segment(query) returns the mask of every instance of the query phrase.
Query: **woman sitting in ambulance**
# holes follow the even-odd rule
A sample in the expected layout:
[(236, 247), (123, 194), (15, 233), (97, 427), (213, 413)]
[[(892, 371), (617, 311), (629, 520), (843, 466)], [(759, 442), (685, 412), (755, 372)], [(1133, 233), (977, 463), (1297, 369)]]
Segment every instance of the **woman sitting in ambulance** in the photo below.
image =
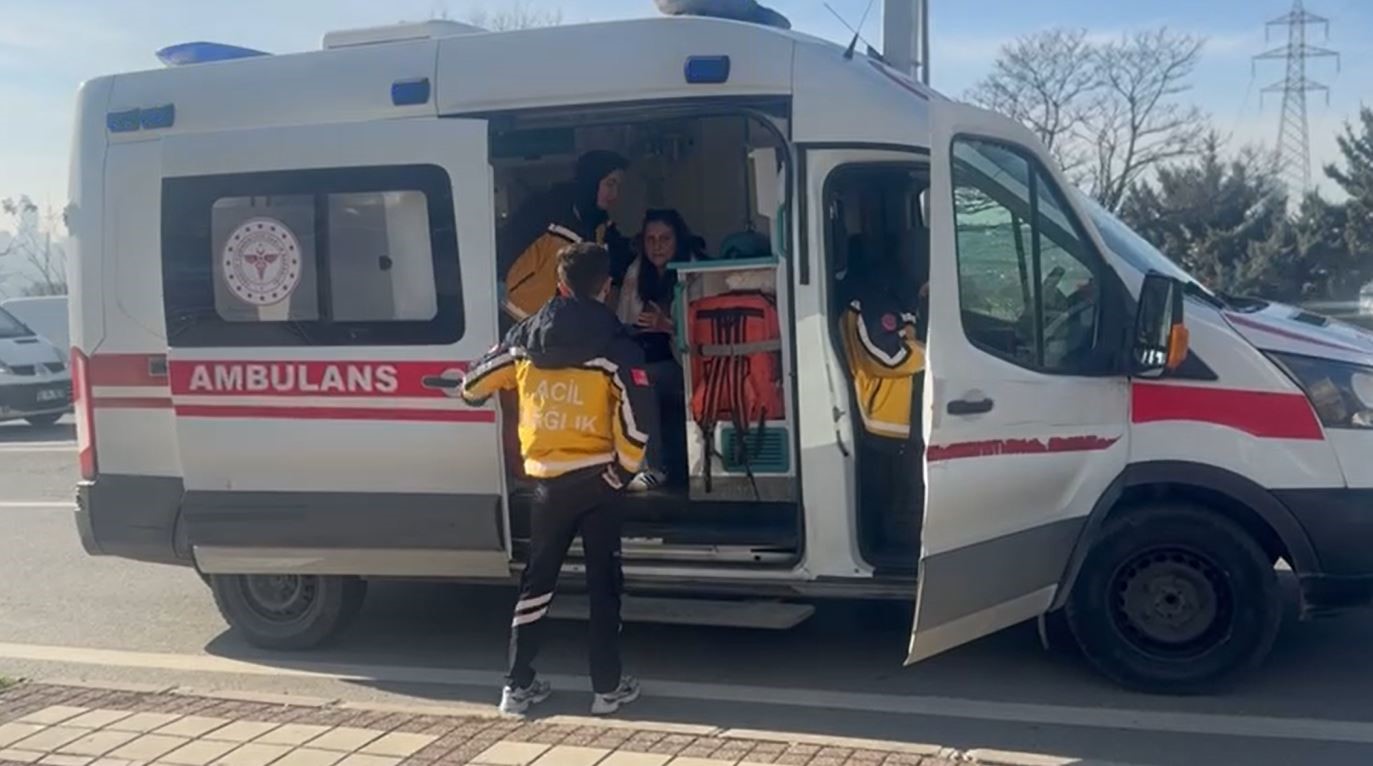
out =
[(618, 293), (612, 304), (621, 321), (632, 329), (635, 339), (643, 351), (650, 378), (658, 397), (662, 418), (661, 438), (648, 445), (644, 471), (628, 485), (632, 491), (647, 491), (670, 481), (685, 479), (685, 419), (683, 371), (677, 358), (672, 310), (678, 275), (668, 267), (671, 262), (691, 260), (703, 247), (701, 240), (693, 235), (676, 209), (650, 209), (646, 213), (638, 240), (638, 255), (621, 274), (615, 274)]

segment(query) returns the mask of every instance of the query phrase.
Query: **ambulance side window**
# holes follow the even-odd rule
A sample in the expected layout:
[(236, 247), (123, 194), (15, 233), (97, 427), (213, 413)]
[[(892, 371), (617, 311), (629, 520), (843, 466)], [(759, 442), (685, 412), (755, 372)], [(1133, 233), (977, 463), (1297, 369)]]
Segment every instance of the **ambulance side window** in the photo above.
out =
[(1024, 367), (1057, 374), (1097, 374), (1113, 370), (1114, 356), (1101, 340), (1102, 308), (1101, 292), (1105, 265), (1082, 232), (1048, 174), (1033, 158), (1008, 144), (961, 137), (953, 145), (954, 201), (960, 301), (964, 332), (975, 347)]
[(289, 171), (166, 179), (163, 190), (163, 271), (169, 345), (176, 346), (301, 346), (450, 344), (462, 336), (462, 308), (452, 194), (447, 172), (433, 165)]

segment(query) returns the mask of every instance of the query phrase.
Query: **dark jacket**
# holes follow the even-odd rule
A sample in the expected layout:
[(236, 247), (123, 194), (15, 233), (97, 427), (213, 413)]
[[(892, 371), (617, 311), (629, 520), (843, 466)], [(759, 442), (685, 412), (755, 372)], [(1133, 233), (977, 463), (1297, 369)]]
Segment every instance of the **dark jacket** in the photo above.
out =
[(499, 389), (518, 390), (520, 419), (519, 436), (526, 473), (539, 478), (551, 478), (592, 466), (606, 465), (608, 481), (618, 487), (641, 468), (646, 443), (657, 435), (657, 408), (640, 350), (614, 314), (600, 302), (558, 296), (510, 330), (504, 341), (469, 369), (462, 388), (463, 398), (472, 403), (483, 402)]

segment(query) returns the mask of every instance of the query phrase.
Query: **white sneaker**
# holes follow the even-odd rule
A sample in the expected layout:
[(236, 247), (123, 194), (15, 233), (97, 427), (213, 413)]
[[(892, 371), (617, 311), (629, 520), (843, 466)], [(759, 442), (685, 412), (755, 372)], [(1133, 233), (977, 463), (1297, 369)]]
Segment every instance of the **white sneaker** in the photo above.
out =
[(660, 472), (649, 470), (638, 473), (628, 484), (626, 489), (631, 492), (647, 492), (659, 488), (666, 480), (666, 476)]
[(527, 688), (517, 689), (509, 685), (503, 689), (500, 712), (507, 715), (523, 715), (533, 706), (546, 700), (552, 693), (551, 683), (536, 679)]
[(608, 715), (616, 712), (623, 706), (633, 702), (639, 698), (640, 694), (639, 682), (631, 676), (624, 676), (619, 685), (614, 691), (604, 694), (594, 694), (591, 711), (593, 715)]

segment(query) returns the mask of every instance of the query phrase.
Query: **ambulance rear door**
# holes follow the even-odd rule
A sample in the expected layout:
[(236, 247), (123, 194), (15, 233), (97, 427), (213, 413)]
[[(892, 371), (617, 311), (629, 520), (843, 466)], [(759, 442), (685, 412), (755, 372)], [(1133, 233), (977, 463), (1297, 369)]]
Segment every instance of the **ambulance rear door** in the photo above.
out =
[(493, 409), (466, 407), (450, 384), (496, 340), (492, 187), (485, 121), (426, 117), (317, 126), (268, 128), (170, 136), (163, 141), (162, 254), (169, 371), (186, 493), (181, 523), (200, 570), (211, 573), (430, 576), (502, 576), (509, 575), (498, 426)]

